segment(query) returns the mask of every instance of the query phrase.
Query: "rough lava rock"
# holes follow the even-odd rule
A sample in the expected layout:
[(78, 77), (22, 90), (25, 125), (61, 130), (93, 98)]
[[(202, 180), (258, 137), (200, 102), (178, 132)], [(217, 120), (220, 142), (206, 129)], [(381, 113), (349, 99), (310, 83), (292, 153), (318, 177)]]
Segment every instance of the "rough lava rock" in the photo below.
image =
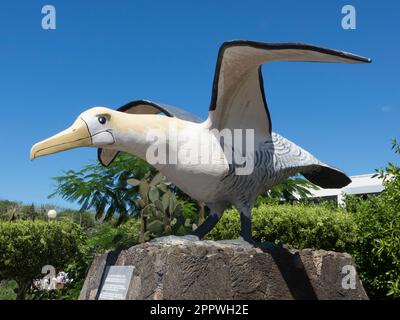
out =
[(329, 251), (308, 249), (298, 250), (279, 247), (268, 250), (257, 248), (241, 240), (223, 241), (193, 241), (178, 237), (171, 236), (157, 239), (125, 249), (121, 249), (96, 256), (89, 271), (80, 295), (81, 300), (92, 300), (97, 299), (105, 267), (111, 265), (135, 267), (128, 290), (127, 299), (193, 299), (251, 299), (266, 300), (291, 299), (368, 299), (358, 275), (354, 273), (355, 269), (353, 260), (349, 254)]

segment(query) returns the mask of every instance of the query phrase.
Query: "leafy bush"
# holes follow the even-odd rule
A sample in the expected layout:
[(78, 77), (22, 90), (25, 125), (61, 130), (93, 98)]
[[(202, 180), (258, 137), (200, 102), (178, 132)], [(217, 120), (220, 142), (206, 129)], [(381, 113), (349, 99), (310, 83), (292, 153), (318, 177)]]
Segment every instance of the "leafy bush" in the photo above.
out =
[(139, 242), (140, 222), (137, 218), (130, 218), (124, 223), (120, 225), (115, 225), (115, 221), (99, 223), (90, 231), (88, 244), (92, 251), (98, 253), (102, 253), (107, 250), (114, 249), (121, 245), (129, 246), (127, 245), (133, 245)]
[(178, 202), (181, 208), (182, 216), (185, 223), (178, 227), (174, 234), (178, 236), (183, 236), (189, 234), (193, 229), (195, 227), (199, 224), (205, 221), (204, 220), (205, 205), (197, 201), (197, 205), (192, 201), (184, 199), (179, 199), (178, 197)]
[[(253, 219), (253, 239), (259, 242), (282, 242), (289, 247), (302, 248), (310, 248), (341, 251), (345, 251), (356, 239), (356, 225), (350, 214), (341, 209), (333, 208), (328, 205), (307, 205), (303, 204), (285, 205), (280, 205), (272, 204), (270, 205), (262, 205), (253, 209), (252, 213)], [(214, 229), (209, 233), (208, 238), (216, 240), (225, 239), (232, 239), (240, 237), (240, 217), (238, 212), (232, 209), (225, 212), (224, 215)]]
[(95, 223), (95, 218), (93, 213), (89, 212), (82, 212), (77, 210), (65, 209), (59, 213), (57, 217), (60, 218), (65, 218), (70, 219), (76, 223), (80, 225), (85, 229), (88, 229), (94, 227)]
[(348, 197), (346, 201), (348, 209), (354, 212), (354, 219), (357, 225), (357, 241), (350, 251), (355, 259), (361, 279), (366, 290), (371, 298), (384, 298), (387, 296), (400, 297), (400, 211), (394, 209), (390, 201), (388, 201), (388, 194), (384, 193), (379, 196), (370, 197), (364, 200), (356, 197)]
[(0, 300), (14, 300), (16, 299), (16, 295), (15, 291), (17, 288), (17, 284), (16, 282), (12, 280), (11, 281), (3, 280), (5, 281), (0, 281)]
[(80, 275), (86, 271), (86, 260), (88, 248), (86, 244), (87, 238), (81, 227), (69, 220), (46, 222), (42, 221), (19, 220), (11, 222), (0, 222), (0, 278), (7, 280), (15, 280), (18, 285), (18, 293), (17, 298), (21, 299), (24, 298), (30, 286), (32, 279), (41, 277), (41, 270), (44, 265), (52, 265), (58, 270), (67, 268), (69, 264), (80, 264), (73, 269)]
[[(385, 190), (380, 195), (372, 196), (364, 200), (356, 197), (347, 197), (346, 202), (347, 209), (354, 214), (354, 218), (358, 227), (358, 240), (352, 251), (354, 257), (363, 283), (370, 297), (375, 298), (384, 298), (388, 296), (396, 298), (400, 298), (400, 167), (394, 163), (389, 163), (386, 167), (377, 171), (379, 176), (384, 179)], [(392, 142), (392, 148), (396, 154), (400, 155), (400, 144), (395, 138)]]

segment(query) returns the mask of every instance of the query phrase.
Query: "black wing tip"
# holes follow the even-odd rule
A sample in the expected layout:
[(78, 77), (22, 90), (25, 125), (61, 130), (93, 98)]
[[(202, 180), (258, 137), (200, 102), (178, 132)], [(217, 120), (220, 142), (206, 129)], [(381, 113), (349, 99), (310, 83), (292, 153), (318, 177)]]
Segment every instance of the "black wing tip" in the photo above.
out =
[(311, 44), (304, 43), (298, 42), (288, 42), (284, 43), (274, 42), (263, 42), (251, 40), (244, 40), (236, 39), (223, 42), (221, 46), (219, 51), (222, 52), (226, 49), (233, 46), (249, 46), (262, 49), (272, 49), (270, 50), (279, 49), (302, 49), (316, 51), (323, 53), (334, 55), (358, 62), (371, 63), (372, 59), (370, 58), (354, 54), (339, 50), (325, 48)]
[(367, 57), (362, 56), (353, 54), (351, 53), (339, 51), (333, 50), (334, 51), (340, 53), (342, 53), (344, 58), (351, 59), (358, 62), (365, 63), (372, 63), (372, 59)]
[(347, 186), (352, 182), (351, 178), (344, 174), (343, 175), (343, 176), (335, 182), (335, 187), (332, 188), (343, 188)]
[(320, 165), (322, 166), (318, 166), (318, 170), (311, 172), (307, 173), (303, 173), (303, 176), (308, 180), (314, 184), (322, 188), (327, 189), (340, 189), (345, 187), (352, 182), (351, 178), (341, 171), (328, 166), (324, 166)]

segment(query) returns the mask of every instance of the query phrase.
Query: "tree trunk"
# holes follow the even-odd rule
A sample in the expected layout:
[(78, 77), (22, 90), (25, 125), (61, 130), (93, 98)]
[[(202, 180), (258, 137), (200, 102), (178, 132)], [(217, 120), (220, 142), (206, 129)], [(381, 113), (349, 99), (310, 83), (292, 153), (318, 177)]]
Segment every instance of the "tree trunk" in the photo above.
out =
[(30, 279), (29, 281), (25, 280), (26, 281), (17, 281), (18, 285), (17, 296), (16, 295), (16, 300), (25, 300), (26, 294), (28, 289), (30, 288), (31, 283)]

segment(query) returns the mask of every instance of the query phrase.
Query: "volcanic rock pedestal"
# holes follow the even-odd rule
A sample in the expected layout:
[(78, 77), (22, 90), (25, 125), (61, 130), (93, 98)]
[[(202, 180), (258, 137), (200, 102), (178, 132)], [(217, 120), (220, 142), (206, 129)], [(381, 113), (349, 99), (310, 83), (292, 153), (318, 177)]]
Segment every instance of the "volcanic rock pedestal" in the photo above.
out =
[[(290, 250), (280, 247), (269, 250), (256, 248), (242, 241), (193, 241), (171, 236), (158, 239), (142, 244), (96, 256), (89, 271), (80, 295), (80, 300), (93, 300), (105, 297), (109, 299), (220, 299), (251, 299), (266, 300), (289, 299), (368, 299), (354, 266), (354, 262), (349, 254), (329, 251), (305, 249), (301, 250)], [(111, 283), (110, 266), (117, 270), (116, 266), (125, 266), (130, 273), (128, 277), (118, 279), (118, 274), (112, 276), (117, 285)], [(123, 295), (109, 294), (105, 289), (117, 292), (121, 288)]]

